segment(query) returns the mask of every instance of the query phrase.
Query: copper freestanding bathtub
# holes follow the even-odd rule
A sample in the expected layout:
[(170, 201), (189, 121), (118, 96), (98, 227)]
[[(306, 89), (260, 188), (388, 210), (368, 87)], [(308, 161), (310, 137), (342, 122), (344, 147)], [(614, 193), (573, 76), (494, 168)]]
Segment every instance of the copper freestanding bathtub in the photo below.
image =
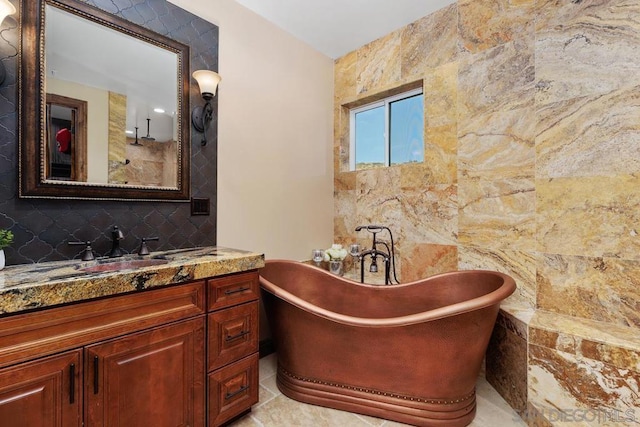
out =
[(299, 401), (373, 416), (420, 426), (466, 426), (473, 420), (476, 410), (475, 386), (501, 301), (515, 291), (515, 283), (511, 277), (497, 272), (476, 270), (446, 273), (418, 281), (399, 285), (381, 286), (361, 284), (331, 274), (321, 269), (295, 261), (269, 260), (260, 272), (260, 280), (265, 310), (276, 346), (278, 366), (277, 384), (283, 394)]

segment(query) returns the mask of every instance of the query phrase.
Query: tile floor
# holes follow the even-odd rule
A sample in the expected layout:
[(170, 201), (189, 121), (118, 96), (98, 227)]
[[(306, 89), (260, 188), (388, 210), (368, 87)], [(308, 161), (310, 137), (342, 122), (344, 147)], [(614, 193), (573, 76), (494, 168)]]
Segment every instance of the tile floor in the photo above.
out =
[[(233, 427), (386, 427), (399, 427), (407, 425), (377, 418), (301, 403), (288, 398), (280, 393), (276, 385), (276, 355), (272, 354), (261, 359), (259, 371), (260, 379), (260, 388), (259, 403), (253, 406), (252, 412), (230, 424)], [(469, 427), (496, 427), (527, 426), (504, 400), (486, 381), (483, 376), (478, 378), (477, 391), (477, 415)]]

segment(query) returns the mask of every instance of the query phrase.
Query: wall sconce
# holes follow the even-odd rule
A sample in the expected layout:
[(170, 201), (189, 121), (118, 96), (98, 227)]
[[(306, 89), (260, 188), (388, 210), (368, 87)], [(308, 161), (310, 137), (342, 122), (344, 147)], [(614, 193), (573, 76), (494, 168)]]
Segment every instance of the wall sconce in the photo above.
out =
[[(7, 0), (0, 0), (0, 26), (7, 16), (17, 13), (16, 12), (16, 8)], [(0, 85), (3, 85), (6, 75), (6, 70), (2, 61), (0, 61)]]
[(195, 107), (191, 116), (193, 126), (198, 132), (203, 133), (203, 138), (200, 144), (203, 146), (207, 144), (206, 133), (212, 118), (212, 114), (213, 110), (210, 102), (213, 97), (216, 94), (217, 86), (221, 79), (221, 76), (215, 72), (207, 70), (196, 70), (192, 75), (199, 85), (201, 96), (205, 100), (205, 104), (203, 107), (199, 106)]

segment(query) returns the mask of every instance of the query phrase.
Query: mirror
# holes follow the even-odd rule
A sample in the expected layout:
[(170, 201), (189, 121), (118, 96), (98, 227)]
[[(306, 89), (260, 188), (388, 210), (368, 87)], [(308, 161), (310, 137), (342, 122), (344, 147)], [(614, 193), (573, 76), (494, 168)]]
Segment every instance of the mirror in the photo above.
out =
[(189, 200), (190, 148), (188, 113), (189, 50), (187, 46), (92, 6), (75, 0), (25, 0), (22, 14), (20, 136), (20, 197), (70, 198), (89, 199)]

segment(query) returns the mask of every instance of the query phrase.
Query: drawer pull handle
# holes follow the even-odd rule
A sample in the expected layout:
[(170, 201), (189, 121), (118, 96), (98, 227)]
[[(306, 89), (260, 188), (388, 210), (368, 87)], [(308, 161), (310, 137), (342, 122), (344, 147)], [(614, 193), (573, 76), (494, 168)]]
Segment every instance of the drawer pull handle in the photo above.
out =
[(93, 390), (94, 394), (98, 394), (99, 392), (99, 378), (98, 380), (99, 374), (99, 358), (98, 356), (94, 356), (94, 375)]
[(240, 331), (238, 334), (234, 335), (227, 335), (225, 339), (225, 341), (229, 342), (242, 337), (249, 334), (250, 332), (249, 330), (245, 331), (243, 330), (244, 331)]
[(236, 289), (230, 290), (225, 290), (225, 295), (230, 295), (243, 292), (251, 289), (249, 288), (251, 287), (241, 287)]
[(244, 392), (249, 389), (249, 385), (245, 385), (241, 387), (236, 391), (231, 393), (227, 392), (225, 396), (225, 400), (228, 400), (235, 396)]
[(69, 401), (70, 405), (75, 403), (75, 365), (76, 364), (72, 363), (69, 369), (70, 380), (69, 397), (70, 395)]

